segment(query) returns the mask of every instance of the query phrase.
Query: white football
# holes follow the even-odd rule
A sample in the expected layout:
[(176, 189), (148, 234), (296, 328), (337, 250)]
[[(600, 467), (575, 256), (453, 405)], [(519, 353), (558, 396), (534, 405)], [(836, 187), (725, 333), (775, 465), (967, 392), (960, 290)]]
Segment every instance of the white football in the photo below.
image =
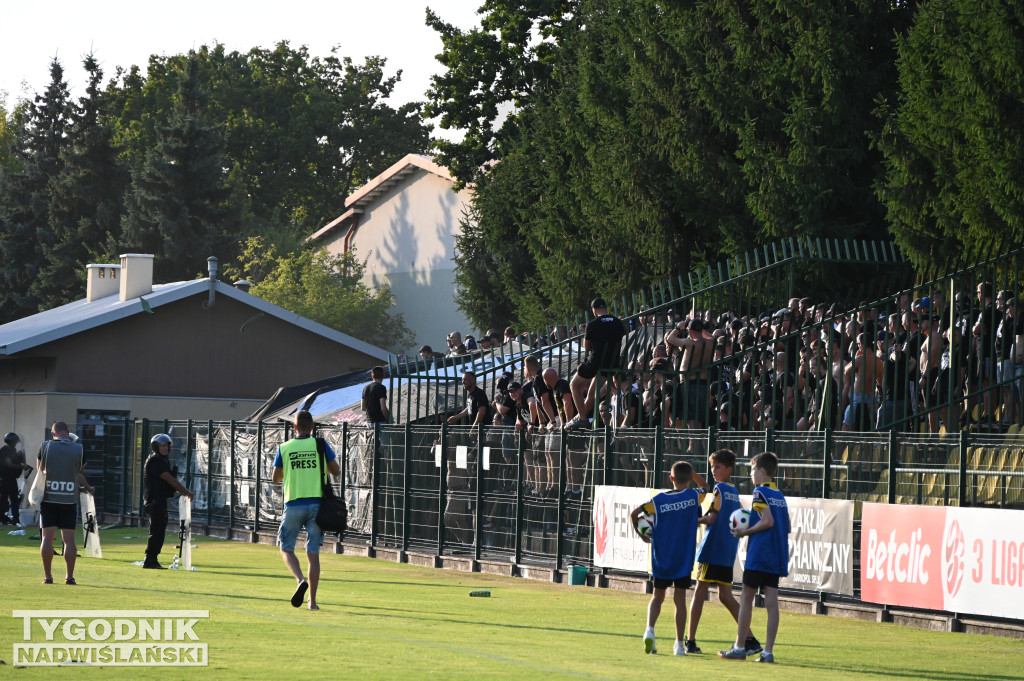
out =
[(749, 510), (741, 508), (736, 510), (730, 515), (729, 522), (729, 526), (731, 530), (744, 530), (749, 527), (751, 514)]
[(650, 518), (645, 515), (641, 515), (637, 521), (637, 529), (642, 536), (650, 538), (653, 530), (653, 524)]

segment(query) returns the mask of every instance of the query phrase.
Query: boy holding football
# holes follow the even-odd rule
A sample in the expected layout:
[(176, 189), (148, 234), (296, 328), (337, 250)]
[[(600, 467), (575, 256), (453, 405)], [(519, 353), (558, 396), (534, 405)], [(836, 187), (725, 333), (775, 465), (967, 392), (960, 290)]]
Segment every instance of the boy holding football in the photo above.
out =
[[(657, 653), (654, 630), (668, 587), (674, 587), (675, 621), (676, 636), (674, 655), (686, 655), (684, 642), (687, 616), (685, 592), (692, 582), (690, 575), (693, 569), (696, 541), (696, 533), (705, 482), (686, 461), (678, 461), (672, 467), (670, 475), (674, 490), (657, 494), (651, 500), (631, 511), (632, 526), (644, 541), (651, 544), (653, 593), (648, 610), (647, 628), (643, 636), (646, 654)], [(637, 523), (643, 513), (651, 518), (652, 528), (649, 536), (639, 531)], [(701, 487), (701, 492), (689, 488), (692, 481)]]
[(739, 610), (737, 639), (731, 649), (718, 652), (721, 659), (746, 660), (747, 654), (744, 642), (750, 630), (754, 597), (758, 588), (763, 588), (767, 620), (766, 644), (757, 661), (764, 663), (774, 663), (773, 648), (779, 623), (778, 586), (780, 577), (788, 575), (790, 522), (787, 502), (773, 481), (778, 467), (778, 459), (774, 453), (764, 452), (751, 459), (751, 479), (754, 486), (750, 525), (745, 529), (735, 529), (731, 532), (737, 537), (749, 536), (743, 576), (743, 585)]
[[(736, 458), (735, 453), (728, 449), (720, 449), (709, 457), (712, 475), (716, 483), (711, 504), (698, 522), (707, 526), (697, 552), (697, 580), (690, 608), (689, 636), (686, 642), (686, 653), (697, 654), (702, 652), (696, 643), (695, 637), (708, 592), (712, 585), (717, 585), (719, 601), (727, 608), (734, 620), (738, 621), (739, 605), (732, 593), (733, 569), (739, 540), (730, 533), (729, 522), (731, 514), (740, 507), (738, 490), (729, 482), (734, 469)], [(749, 656), (759, 653), (762, 649), (758, 641), (748, 630), (744, 648)]]

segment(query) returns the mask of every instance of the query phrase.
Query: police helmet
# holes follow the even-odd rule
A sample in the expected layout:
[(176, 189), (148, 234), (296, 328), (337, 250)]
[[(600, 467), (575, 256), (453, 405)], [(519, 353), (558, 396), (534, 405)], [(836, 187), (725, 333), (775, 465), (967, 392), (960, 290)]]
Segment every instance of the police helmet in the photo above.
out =
[(20, 440), (19, 436), (13, 432), (9, 432), (3, 436), (4, 441), (12, 446), (18, 444)]
[(154, 453), (159, 453), (159, 446), (163, 444), (171, 444), (172, 440), (168, 434), (161, 433), (154, 436), (151, 440), (151, 448)]

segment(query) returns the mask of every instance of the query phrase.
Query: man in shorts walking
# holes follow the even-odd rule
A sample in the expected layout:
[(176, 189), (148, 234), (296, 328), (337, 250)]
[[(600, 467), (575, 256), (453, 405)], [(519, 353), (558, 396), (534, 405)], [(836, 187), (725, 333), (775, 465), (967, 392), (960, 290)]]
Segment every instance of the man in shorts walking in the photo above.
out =
[[(278, 541), (284, 561), (298, 584), (290, 600), (293, 607), (300, 607), (308, 589), (310, 610), (319, 610), (316, 600), (320, 571), (319, 553), (324, 534), (316, 522), (322, 496), (323, 470), (320, 463), (319, 438), (312, 437), (313, 419), (310, 411), (300, 410), (296, 415), (294, 424), (297, 436), (279, 447), (274, 461), (273, 483), (283, 483), (285, 508), (278, 534)], [(306, 529), (306, 551), (308, 566), (308, 582), (304, 575), (294, 551), (299, 530)], [(327, 470), (334, 476), (340, 475), (340, 467), (330, 446), (321, 440)]]

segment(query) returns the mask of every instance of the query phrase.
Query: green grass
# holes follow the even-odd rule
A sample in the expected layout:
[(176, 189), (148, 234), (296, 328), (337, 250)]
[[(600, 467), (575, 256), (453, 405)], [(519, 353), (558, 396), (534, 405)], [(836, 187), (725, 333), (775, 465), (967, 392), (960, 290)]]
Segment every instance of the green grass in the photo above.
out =
[[(682, 675), (722, 679), (745, 678), (798, 680), (898, 678), (949, 681), (1021, 679), (1024, 641), (995, 637), (931, 632), (903, 627), (783, 612), (774, 666), (722, 661), (714, 653), (730, 645), (736, 626), (721, 606), (708, 602), (698, 636), (704, 655), (673, 658), (672, 605), (667, 601), (657, 628), (661, 655), (645, 656), (640, 636), (644, 628), (648, 596), (404, 565), (324, 553), (318, 612), (292, 608), (287, 601), (295, 585), (274, 547), (200, 539), (193, 556), (199, 571), (147, 571), (129, 563), (142, 558), (146, 532), (135, 527), (105, 530), (103, 560), (80, 558), (76, 573), (79, 586), (43, 585), (37, 540), (0, 534), (0, 611), (0, 677), (7, 679), (171, 679), (180, 671), (161, 667), (12, 667), (12, 646), (22, 638), (21, 621), (9, 616), (14, 609), (208, 609), (211, 617), (195, 627), (201, 641), (209, 644), (209, 666), (179, 670), (189, 679), (398, 679), (638, 679), (671, 678)], [(754, 632), (763, 637), (765, 611), (757, 610), (754, 619)], [(492, 598), (469, 598), (472, 589), (491, 589)], [(63, 576), (62, 558), (55, 557), (55, 576)], [(170, 540), (164, 554), (165, 565), (174, 553)]]

